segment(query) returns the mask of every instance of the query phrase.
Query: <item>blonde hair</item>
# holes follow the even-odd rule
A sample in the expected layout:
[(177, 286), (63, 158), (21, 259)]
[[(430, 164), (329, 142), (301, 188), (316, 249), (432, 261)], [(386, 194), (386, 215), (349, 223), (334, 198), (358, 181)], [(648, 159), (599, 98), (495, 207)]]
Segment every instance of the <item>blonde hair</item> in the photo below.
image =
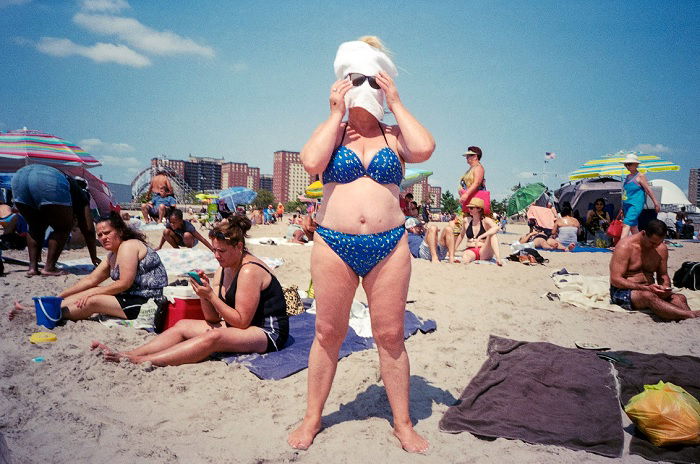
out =
[(357, 40), (364, 42), (373, 47), (376, 48), (384, 53), (388, 56), (392, 55), (391, 51), (387, 48), (385, 46), (381, 40), (376, 36), (366, 35), (368, 36), (362, 36)]

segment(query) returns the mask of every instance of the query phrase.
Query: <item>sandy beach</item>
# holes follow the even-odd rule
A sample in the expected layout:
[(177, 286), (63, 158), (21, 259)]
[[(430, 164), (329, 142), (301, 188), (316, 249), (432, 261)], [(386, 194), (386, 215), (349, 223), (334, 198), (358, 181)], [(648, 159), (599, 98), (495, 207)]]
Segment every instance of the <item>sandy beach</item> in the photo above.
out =
[[(54, 329), (58, 342), (38, 345), (29, 344), (29, 336), (38, 330), (33, 311), (25, 311), (12, 322), (0, 317), (0, 431), (9, 446), (13, 463), (202, 463), (211, 462), (272, 463), (282, 462), (331, 463), (427, 462), (444, 463), (495, 462), (542, 463), (611, 462), (610, 458), (554, 446), (534, 445), (511, 439), (482, 440), (468, 433), (450, 434), (438, 431), (438, 422), (486, 360), (486, 346), (490, 334), (524, 341), (545, 341), (573, 349), (575, 341), (585, 341), (621, 350), (700, 356), (700, 319), (665, 324), (644, 313), (582, 309), (542, 297), (548, 292), (557, 292), (550, 275), (564, 267), (569, 271), (592, 276), (608, 274), (609, 253), (543, 253), (550, 262), (537, 267), (507, 261), (503, 268), (488, 264), (434, 264), (414, 258), (407, 308), (420, 317), (437, 321), (437, 332), (413, 335), (406, 343), (411, 362), (411, 412), (417, 430), (432, 442), (427, 456), (405, 454), (391, 433), (390, 410), (379, 375), (376, 349), (359, 352), (341, 360), (324, 415), (325, 428), (308, 451), (293, 451), (286, 443), (287, 434), (303, 415), (306, 395), (306, 370), (279, 381), (261, 380), (241, 366), (212, 361), (176, 367), (156, 368), (145, 365), (104, 363), (100, 354), (89, 350), (91, 340), (98, 339), (120, 350), (139, 345), (153, 335), (132, 328), (108, 328), (94, 321), (70, 322)], [(51, 278), (25, 278), (26, 266), (5, 264), (6, 276), (0, 279), (0, 301), (5, 312), (16, 299), (30, 305), (32, 296), (55, 294), (80, 278), (74, 275)], [(250, 251), (259, 257), (282, 258), (286, 263), (274, 271), (282, 284), (308, 288), (310, 247), (250, 245)], [(683, 248), (669, 248), (669, 275), (685, 261), (699, 259), (700, 243), (684, 243)], [(253, 227), (252, 237), (283, 237), (286, 223)], [(500, 243), (510, 243), (526, 230), (524, 225), (511, 225), (507, 234), (498, 235)], [(84, 249), (65, 251), (60, 261), (88, 256)], [(647, 461), (626, 452), (618, 462), (634, 463)], [(25, 252), (5, 252), (5, 256), (27, 260)], [(355, 299), (367, 301), (360, 287)], [(37, 355), (45, 358), (45, 362), (32, 362)], [(148, 234), (152, 244), (159, 234)], [(509, 253), (506, 245), (502, 245), (503, 257)]]

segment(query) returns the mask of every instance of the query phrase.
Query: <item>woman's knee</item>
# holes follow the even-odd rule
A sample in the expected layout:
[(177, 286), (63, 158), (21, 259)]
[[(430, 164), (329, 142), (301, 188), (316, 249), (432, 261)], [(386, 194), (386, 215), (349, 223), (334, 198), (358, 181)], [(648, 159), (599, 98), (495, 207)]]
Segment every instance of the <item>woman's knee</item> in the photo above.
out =
[(347, 333), (347, 325), (343, 328), (330, 323), (325, 323), (317, 321), (315, 335), (316, 341), (325, 348), (330, 348), (334, 349), (339, 348), (342, 344)]
[(386, 327), (372, 327), (372, 333), (373, 337), (378, 347), (381, 347), (392, 351), (396, 349), (402, 349), (404, 342), (404, 333), (403, 326), (401, 323), (401, 327), (394, 326)]

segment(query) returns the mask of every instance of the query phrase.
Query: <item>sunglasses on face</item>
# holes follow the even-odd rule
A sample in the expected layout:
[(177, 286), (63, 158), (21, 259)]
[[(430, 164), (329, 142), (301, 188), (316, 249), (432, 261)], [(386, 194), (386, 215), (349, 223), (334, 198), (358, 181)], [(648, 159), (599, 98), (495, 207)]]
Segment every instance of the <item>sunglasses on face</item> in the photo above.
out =
[(357, 87), (363, 84), (367, 80), (370, 86), (375, 89), (380, 89), (380, 87), (376, 81), (375, 77), (369, 76), (364, 75), (360, 73), (351, 73), (347, 76), (354, 86)]

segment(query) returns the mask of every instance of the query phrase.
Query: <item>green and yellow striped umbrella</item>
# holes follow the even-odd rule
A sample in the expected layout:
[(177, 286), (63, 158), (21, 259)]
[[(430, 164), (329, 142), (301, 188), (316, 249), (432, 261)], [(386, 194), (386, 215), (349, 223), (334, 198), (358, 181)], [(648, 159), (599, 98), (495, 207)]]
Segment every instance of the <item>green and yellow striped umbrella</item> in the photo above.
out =
[[(628, 153), (621, 153), (607, 155), (598, 159), (589, 160), (576, 170), (569, 175), (569, 180), (575, 180), (587, 178), (615, 176), (624, 176), (630, 173), (624, 166), (623, 161)], [(675, 171), (680, 170), (680, 166), (654, 155), (633, 153), (637, 155), (640, 162), (638, 169), (641, 172), (652, 172)]]

